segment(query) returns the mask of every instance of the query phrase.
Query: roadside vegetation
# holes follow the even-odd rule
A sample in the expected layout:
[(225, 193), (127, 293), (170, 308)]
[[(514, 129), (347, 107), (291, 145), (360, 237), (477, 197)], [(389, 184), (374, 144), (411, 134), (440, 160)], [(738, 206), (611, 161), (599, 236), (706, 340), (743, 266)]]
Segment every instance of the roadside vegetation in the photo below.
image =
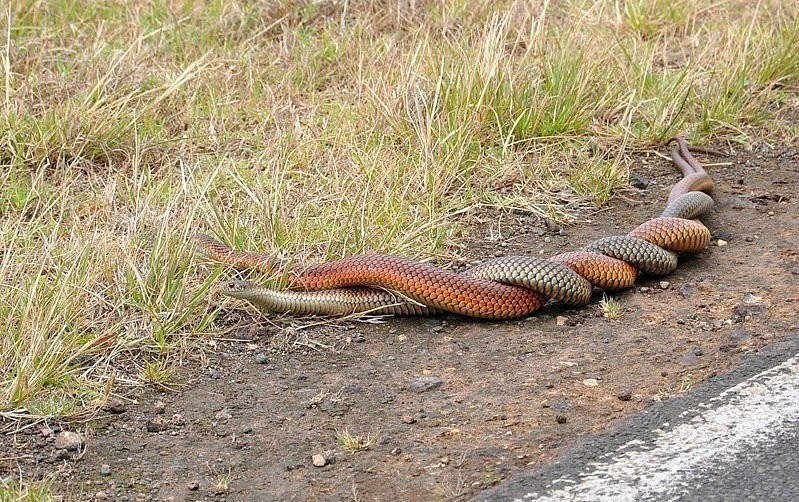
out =
[(781, 122), (782, 110), (796, 104), (799, 73), (799, 3), (792, 2), (658, 0), (533, 2), (444, 0), (427, 2), (323, 1), (294, 2), (212, 1), (9, 0), (0, 13), (0, 411), (8, 419), (91, 416), (111, 394), (145, 384), (170, 387), (188, 350), (221, 330), (213, 285), (224, 269), (198, 266), (188, 238), (200, 229), (238, 247), (269, 252), (294, 261), (319, 261), (369, 250), (445, 261), (457, 256), (460, 244), (469, 238), (470, 216), (485, 206), (566, 220), (608, 202), (625, 184), (633, 155), (684, 131), (697, 143), (720, 139), (745, 146), (755, 136), (769, 135), (775, 140), (798, 133)]

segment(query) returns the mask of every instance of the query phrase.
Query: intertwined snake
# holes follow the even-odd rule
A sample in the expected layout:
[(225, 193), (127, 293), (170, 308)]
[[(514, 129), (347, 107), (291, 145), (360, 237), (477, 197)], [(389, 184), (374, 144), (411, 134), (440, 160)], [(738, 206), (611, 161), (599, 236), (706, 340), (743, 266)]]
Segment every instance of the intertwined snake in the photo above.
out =
[[(713, 190), (712, 180), (692, 155), (684, 139), (679, 137), (670, 154), (684, 177), (672, 188), (667, 206), (661, 215), (638, 226), (626, 235), (605, 237), (591, 243), (582, 250), (560, 254), (547, 259), (523, 256), (508, 256), (489, 260), (461, 274), (392, 255), (362, 255), (288, 271), (289, 291), (264, 288), (248, 281), (234, 280), (225, 282), (220, 289), (223, 294), (250, 301), (263, 312), (327, 315), (342, 315), (367, 312), (378, 315), (423, 315), (446, 312), (481, 318), (502, 319), (525, 317), (540, 309), (550, 297), (568, 305), (582, 305), (590, 302), (593, 286), (605, 290), (618, 290), (632, 287), (639, 273), (664, 276), (677, 268), (677, 252), (697, 252), (707, 247), (711, 232), (696, 218), (713, 208), (713, 200), (707, 193)], [(265, 254), (237, 251), (203, 234), (198, 234), (194, 241), (213, 258), (233, 266), (275, 272), (274, 260)]]

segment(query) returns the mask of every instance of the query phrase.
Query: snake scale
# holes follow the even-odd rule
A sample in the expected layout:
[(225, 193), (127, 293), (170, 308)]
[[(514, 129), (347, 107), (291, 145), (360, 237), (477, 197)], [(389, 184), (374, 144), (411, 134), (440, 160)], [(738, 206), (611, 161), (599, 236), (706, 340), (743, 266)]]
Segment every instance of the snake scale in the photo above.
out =
[[(222, 294), (249, 301), (263, 312), (324, 315), (342, 315), (367, 312), (378, 315), (425, 315), (450, 312), (472, 317), (492, 319), (508, 319), (528, 316), (540, 308), (551, 298), (567, 305), (576, 306), (588, 303), (594, 287), (610, 291), (628, 288), (634, 284), (639, 274), (666, 275), (677, 267), (677, 252), (699, 252), (708, 246), (711, 233), (697, 218), (713, 208), (713, 199), (707, 194), (713, 190), (713, 181), (691, 153), (684, 138), (678, 137), (670, 155), (684, 177), (671, 190), (666, 208), (661, 215), (638, 226), (626, 235), (600, 238), (581, 250), (559, 254), (548, 259), (524, 256), (506, 256), (486, 261), (461, 274), (394, 255), (361, 255), (287, 271), (289, 290), (274, 290), (241, 280), (226, 281), (220, 288)], [(206, 235), (197, 234), (194, 242), (214, 259), (236, 267), (272, 272), (278, 268), (269, 255), (234, 250)]]

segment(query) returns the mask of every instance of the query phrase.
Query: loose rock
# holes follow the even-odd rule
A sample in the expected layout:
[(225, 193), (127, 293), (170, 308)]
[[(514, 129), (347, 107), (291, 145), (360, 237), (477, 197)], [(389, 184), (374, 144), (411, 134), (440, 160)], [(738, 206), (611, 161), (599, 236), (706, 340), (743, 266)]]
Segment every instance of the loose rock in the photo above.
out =
[(416, 422), (416, 418), (411, 415), (403, 415), (402, 420), (403, 423), (408, 424), (412, 424)]
[(324, 455), (320, 454), (314, 454), (312, 457), (312, 462), (315, 467), (323, 467), (327, 464), (327, 460)]
[(119, 414), (123, 413), (127, 411), (127, 407), (124, 401), (120, 399), (116, 398), (112, 398), (106, 405), (106, 410), (113, 414)]
[(95, 493), (94, 498), (96, 500), (106, 500), (108, 497), (107, 493), (103, 491), (99, 491)]
[(697, 287), (692, 284), (685, 284), (679, 288), (679, 294), (684, 298), (689, 298), (693, 296), (697, 293)]
[(650, 180), (639, 175), (632, 174), (629, 178), (630, 184), (634, 187), (641, 190), (646, 189), (649, 184)]
[(717, 242), (717, 246), (720, 247), (726, 246), (728, 244), (727, 241), (726, 241), (722, 239), (718, 239)]
[(588, 387), (595, 387), (599, 385), (599, 383), (597, 379), (593, 378), (587, 378), (582, 381), (583, 385), (587, 386)]
[(256, 364), (266, 364), (267, 362), (267, 356), (263, 353), (259, 353), (254, 356), (254, 360)]
[(55, 441), (55, 448), (59, 450), (64, 450), (71, 451), (78, 450), (84, 443), (82, 436), (78, 433), (67, 431), (63, 431), (56, 436)]
[(670, 283), (667, 281), (660, 281), (659, 285), (661, 289), (667, 290), (670, 286)]
[(232, 418), (232, 414), (228, 408), (223, 408), (223, 409), (216, 413), (215, 415), (215, 419), (221, 421), (226, 421)]
[(187, 485), (187, 489), (190, 491), (197, 491), (199, 488), (199, 482), (196, 480), (192, 480), (194, 481), (190, 481)]
[(153, 406), (153, 412), (156, 414), (163, 414), (165, 411), (165, 403), (162, 401), (156, 401)]
[(559, 326), (565, 326), (568, 320), (568, 318), (564, 316), (557, 316), (556, 319), (556, 325)]
[(620, 401), (630, 401), (632, 397), (632, 392), (628, 390), (624, 390), (617, 393), (616, 396)]
[(410, 384), (409, 389), (413, 392), (420, 393), (435, 389), (441, 386), (444, 382), (437, 377), (433, 376), (425, 376), (415, 381)]
[(164, 431), (168, 429), (169, 424), (164, 418), (160, 417), (156, 417), (147, 420), (146, 424), (146, 428), (147, 432), (155, 433)]
[(111, 469), (110, 465), (106, 464), (102, 464), (100, 468), (100, 474), (104, 476), (107, 476), (111, 474)]
[(559, 414), (555, 416), (556, 423), (563, 424), (567, 422), (567, 416), (562, 414)]

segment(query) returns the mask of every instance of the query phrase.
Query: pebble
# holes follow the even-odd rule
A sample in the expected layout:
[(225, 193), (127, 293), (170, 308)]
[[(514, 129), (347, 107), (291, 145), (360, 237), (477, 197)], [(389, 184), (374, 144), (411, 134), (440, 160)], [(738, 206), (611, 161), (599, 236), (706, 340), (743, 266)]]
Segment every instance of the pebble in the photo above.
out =
[(165, 411), (165, 403), (161, 401), (156, 401), (153, 406), (153, 412), (156, 414), (163, 414)]
[(726, 241), (722, 239), (718, 239), (717, 242), (717, 246), (720, 247), (726, 246), (728, 244), (727, 241)]
[(96, 500), (106, 500), (108, 497), (107, 493), (103, 491), (99, 491), (95, 493), (94, 498)]
[(399, 335), (398, 335), (397, 339), (399, 342), (403, 342), (407, 340), (407, 336), (403, 334)]
[(254, 360), (256, 364), (266, 364), (267, 362), (267, 356), (263, 353), (258, 353), (254, 355)]
[(185, 425), (185, 420), (181, 414), (177, 413), (176, 413), (171, 416), (170, 422), (174, 425), (179, 426)]
[(187, 489), (190, 491), (197, 491), (199, 488), (199, 482), (196, 480), (192, 480), (194, 481), (190, 481), (187, 485)]
[(684, 298), (689, 298), (693, 296), (697, 293), (697, 287), (692, 284), (685, 284), (679, 288), (679, 294)]
[(621, 391), (616, 394), (616, 397), (621, 401), (630, 401), (632, 397), (632, 392), (628, 390), (624, 390), (626, 391)]
[(755, 295), (751, 293), (745, 293), (742, 298), (743, 303), (748, 305), (760, 303), (762, 301), (762, 297)]
[(63, 431), (58, 434), (55, 439), (55, 448), (59, 450), (65, 450), (69, 451), (78, 450), (84, 443), (82, 436), (78, 433), (67, 431)]
[(441, 386), (444, 382), (437, 377), (433, 376), (426, 376), (418, 379), (410, 384), (409, 389), (413, 392), (420, 393), (435, 389)]
[(165, 419), (161, 417), (156, 417), (147, 420), (146, 424), (146, 428), (147, 432), (155, 433), (164, 431), (169, 428), (169, 423)]
[(568, 318), (564, 316), (557, 316), (556, 319), (556, 325), (559, 326), (565, 326), (568, 320)]
[(704, 352), (702, 348), (700, 347), (696, 347), (694, 350), (694, 355), (699, 356), (705, 355), (704, 354)]
[(219, 371), (215, 370), (211, 370), (210, 373), (210, 377), (213, 379), (220, 379), (221, 377), (221, 375)]
[(559, 414), (555, 416), (555, 419), (558, 424), (563, 424), (567, 422), (567, 416), (562, 414)]
[(416, 418), (411, 415), (403, 415), (402, 420), (403, 423), (408, 424), (412, 424), (416, 422)]
[(119, 414), (123, 413), (127, 411), (127, 407), (124, 401), (120, 399), (116, 398), (112, 398), (106, 405), (106, 410), (113, 414)]
[(665, 290), (669, 289), (670, 285), (670, 282), (666, 281), (660, 281), (659, 286), (660, 284), (660, 288)]
[(228, 408), (224, 408), (215, 414), (215, 420), (225, 421), (229, 420), (233, 416)]
[(323, 454), (314, 454), (312, 457), (312, 462), (315, 467), (323, 467), (327, 464), (327, 460)]
[(393, 455), (398, 455), (402, 453), (402, 452), (401, 448), (397, 447), (396, 447), (392, 449), (390, 453)]
[(361, 343), (365, 342), (365, 336), (362, 334), (358, 333), (353, 336), (352, 341), (355, 343)]
[(630, 184), (635, 188), (643, 190), (650, 184), (650, 180), (638, 175), (631, 174), (629, 178)]
[(764, 305), (754, 304), (740, 304), (733, 309), (732, 320), (734, 323), (738, 323), (749, 320), (756, 315), (762, 315), (766, 313), (766, 309)]
[(588, 387), (595, 387), (599, 385), (598, 379), (594, 378), (587, 378), (582, 381), (583, 385), (587, 386)]
[(106, 464), (102, 464), (100, 468), (100, 474), (104, 476), (107, 476), (111, 474), (111, 469), (110, 465)]
[(645, 286), (644, 287), (640, 287), (639, 291), (642, 293), (648, 293), (650, 290), (650, 288)]

